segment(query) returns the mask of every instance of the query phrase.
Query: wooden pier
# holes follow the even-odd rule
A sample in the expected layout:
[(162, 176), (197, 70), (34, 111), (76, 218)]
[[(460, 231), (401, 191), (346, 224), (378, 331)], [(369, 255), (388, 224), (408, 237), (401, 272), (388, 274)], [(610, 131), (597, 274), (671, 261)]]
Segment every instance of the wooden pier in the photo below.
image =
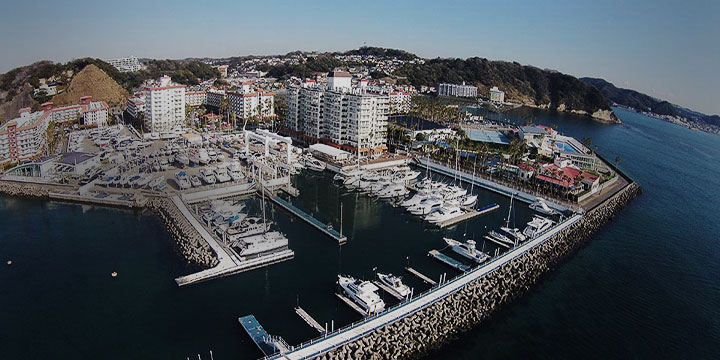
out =
[(462, 272), (465, 272), (470, 269), (470, 266), (464, 264), (457, 260), (442, 253), (437, 250), (430, 250), (428, 255), (433, 257), (443, 263), (453, 268)]
[(489, 241), (504, 247), (508, 249), (512, 248), (512, 246), (506, 243), (500, 241), (487, 235), (483, 238)]
[(405, 270), (416, 276), (425, 282), (433, 286), (437, 285), (437, 282), (433, 280), (416, 270), (411, 267), (406, 267)]
[(341, 300), (347, 304), (347, 305), (360, 314), (366, 317), (368, 316), (368, 313), (358, 305), (350, 299), (338, 293), (334, 294)]
[(295, 311), (301, 318), (304, 321), (309, 325), (316, 330), (321, 334), (325, 334), (326, 333), (326, 329), (321, 326), (317, 321), (308, 314), (305, 310), (298, 306), (298, 307), (295, 308)]
[(284, 209), (300, 218), (319, 230), (336, 241), (340, 244), (343, 244), (347, 242), (347, 237), (338, 232), (337, 230), (333, 229), (331, 225), (325, 224), (281, 198), (277, 196), (268, 196), (272, 201)]

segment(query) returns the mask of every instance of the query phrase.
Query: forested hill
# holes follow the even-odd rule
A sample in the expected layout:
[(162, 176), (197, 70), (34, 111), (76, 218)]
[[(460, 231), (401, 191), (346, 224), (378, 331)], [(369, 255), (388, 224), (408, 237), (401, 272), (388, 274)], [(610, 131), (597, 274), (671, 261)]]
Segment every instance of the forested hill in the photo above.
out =
[(690, 110), (671, 103), (630, 89), (618, 88), (611, 83), (599, 78), (594, 78), (584, 77), (579, 80), (598, 89), (603, 96), (610, 102), (658, 117), (690, 127), (709, 132), (720, 133), (720, 116), (716, 115), (707, 115)]
[(439, 83), (459, 83), (464, 82), (477, 86), (480, 94), (487, 94), (490, 87), (496, 86), (505, 92), (507, 100), (520, 102), (527, 105), (589, 115), (608, 122), (616, 122), (620, 121), (612, 114), (609, 104), (597, 89), (582, 82), (575, 77), (557, 72), (520, 64), (516, 62), (494, 61), (477, 57), (465, 59), (430, 59), (421, 64), (406, 64), (392, 74), (406, 79), (409, 83), (416, 86), (422, 85), (435, 86)]

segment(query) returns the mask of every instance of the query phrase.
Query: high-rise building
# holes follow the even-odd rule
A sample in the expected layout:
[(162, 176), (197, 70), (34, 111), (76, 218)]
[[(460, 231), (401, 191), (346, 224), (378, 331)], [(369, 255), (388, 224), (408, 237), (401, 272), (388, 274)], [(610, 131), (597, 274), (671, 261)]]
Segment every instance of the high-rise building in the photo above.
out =
[(438, 95), (441, 96), (468, 97), (477, 97), (477, 87), (469, 85), (466, 85), (464, 81), (462, 84), (456, 84), (440, 83), (438, 86)]
[(185, 92), (186, 86), (172, 83), (169, 76), (163, 76), (155, 84), (145, 87), (145, 125), (148, 131), (155, 132), (169, 131), (177, 127), (182, 127), (185, 122)]
[(322, 142), (354, 152), (358, 151), (365, 152), (370, 151), (374, 154), (386, 149), (385, 145), (387, 134), (387, 117), (389, 102), (388, 95), (367, 93), (359, 86), (353, 87), (348, 73), (340, 72), (331, 72), (328, 76), (328, 83), (326, 87), (318, 86), (311, 82), (304, 82), (302, 86), (290, 86), (287, 91), (287, 125), (292, 133), (312, 143)]
[(492, 87), (489, 91), (489, 98), (492, 103), (497, 103), (499, 104), (504, 102), (505, 94), (504, 92), (498, 89), (498, 87)]

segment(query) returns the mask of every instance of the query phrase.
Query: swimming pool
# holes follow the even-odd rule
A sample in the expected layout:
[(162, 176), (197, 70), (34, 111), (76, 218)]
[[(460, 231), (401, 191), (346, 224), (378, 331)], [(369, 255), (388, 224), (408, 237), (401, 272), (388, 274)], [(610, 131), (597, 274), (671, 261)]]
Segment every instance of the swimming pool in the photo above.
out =
[(579, 151), (571, 145), (565, 142), (559, 141), (555, 141), (554, 140), (553, 145), (557, 150), (562, 151), (576, 153), (580, 152)]

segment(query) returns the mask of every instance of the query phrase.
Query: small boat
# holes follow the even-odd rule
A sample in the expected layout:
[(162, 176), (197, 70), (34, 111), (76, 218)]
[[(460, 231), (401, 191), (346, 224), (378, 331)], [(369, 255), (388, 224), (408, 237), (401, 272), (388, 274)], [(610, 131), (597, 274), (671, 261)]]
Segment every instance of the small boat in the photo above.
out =
[(347, 295), (369, 315), (380, 313), (385, 310), (385, 303), (376, 292), (380, 289), (370, 281), (361, 281), (349, 276), (338, 275), (338, 279), (337, 284), (342, 288), (343, 292)]
[(206, 184), (211, 185), (215, 183), (216, 181), (215, 174), (214, 176), (213, 172), (206, 168), (204, 168), (199, 171), (201, 178)]
[(231, 179), (230, 175), (228, 173), (227, 169), (223, 166), (219, 166), (215, 168), (214, 167), (213, 171), (218, 183), (222, 183), (230, 181)]
[(175, 180), (179, 188), (182, 190), (188, 189), (192, 187), (191, 183), (185, 171), (181, 171), (175, 174)]
[(175, 158), (176, 162), (183, 166), (189, 166), (190, 162), (189, 157), (184, 153), (179, 153)]
[(320, 172), (325, 170), (327, 165), (323, 162), (314, 158), (309, 157), (305, 159), (305, 166), (309, 169), (314, 171), (318, 171)]
[(411, 293), (411, 289), (406, 285), (402, 283), (402, 277), (393, 275), (391, 274), (387, 274), (377, 273), (378, 278), (380, 282), (386, 285), (391, 289), (396, 292), (399, 296), (403, 298), (407, 298)]
[(190, 178), (191, 185), (194, 187), (198, 187), (202, 186), (202, 183), (200, 179), (197, 175), (191, 175)]
[(550, 208), (547, 204), (544, 199), (538, 197), (536, 201), (528, 206), (530, 207), (529, 208), (539, 213), (550, 216), (555, 215), (559, 213), (557, 210)]
[(464, 243), (448, 238), (443, 238), (449, 247), (450, 246), (452, 250), (462, 256), (472, 260), (478, 263), (482, 263), (488, 260), (490, 257), (489, 255), (481, 251), (476, 249), (476, 242), (473, 240), (468, 240)]
[(409, 212), (414, 215), (419, 215), (423, 216), (431, 214), (436, 211), (440, 209), (443, 205), (443, 200), (439, 198), (433, 197), (429, 197), (419, 201), (421, 202), (408, 208)]
[(257, 256), (274, 252), (287, 248), (288, 244), (288, 239), (282, 233), (275, 231), (243, 238), (240, 241), (242, 249), (239, 253), (240, 257)]
[(460, 208), (456, 206), (451, 206), (443, 205), (441, 208), (425, 217), (425, 220), (435, 224), (443, 222), (454, 218), (464, 214), (464, 211)]

